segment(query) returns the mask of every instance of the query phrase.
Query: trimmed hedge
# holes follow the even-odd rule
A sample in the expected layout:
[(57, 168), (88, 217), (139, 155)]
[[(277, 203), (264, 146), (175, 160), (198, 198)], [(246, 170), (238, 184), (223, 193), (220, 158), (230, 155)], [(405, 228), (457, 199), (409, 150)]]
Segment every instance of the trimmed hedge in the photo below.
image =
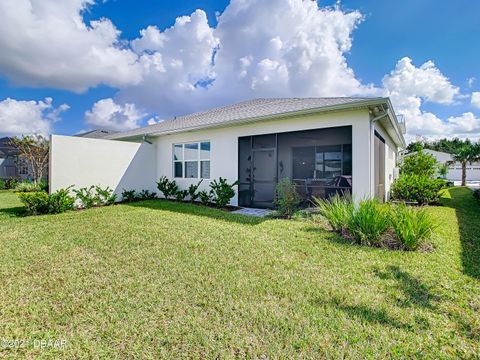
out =
[(65, 189), (61, 189), (50, 195), (43, 191), (18, 193), (19, 198), (25, 207), (27, 214), (31, 215), (52, 214), (61, 213), (74, 208), (75, 198), (69, 195), (69, 188)]
[(423, 205), (437, 202), (440, 197), (439, 191), (445, 187), (446, 182), (442, 179), (434, 179), (424, 175), (410, 174), (403, 174), (392, 184), (391, 193), (392, 199), (407, 202), (417, 203)]

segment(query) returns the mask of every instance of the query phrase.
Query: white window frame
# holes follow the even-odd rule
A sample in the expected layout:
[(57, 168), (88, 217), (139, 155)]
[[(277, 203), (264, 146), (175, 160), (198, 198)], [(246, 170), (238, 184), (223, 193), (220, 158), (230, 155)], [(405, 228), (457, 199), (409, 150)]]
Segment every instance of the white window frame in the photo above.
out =
[(28, 162), (24, 159), (20, 157), (19, 157), (17, 161), (17, 167), (18, 175), (23, 176), (28, 176), (29, 174), (29, 166)]
[[(174, 143), (172, 146), (172, 178), (177, 179), (202, 179), (209, 180), (211, 177), (211, 140), (201, 140), (199, 141), (188, 142), (180, 143)], [(185, 159), (185, 145), (189, 145), (192, 144), (197, 144), (197, 155), (196, 159)], [(194, 162), (197, 162), (197, 177), (186, 177), (186, 169), (185, 162)], [(201, 165), (203, 161), (208, 161), (210, 164), (209, 178), (201, 178)], [(202, 158), (201, 153), (202, 155), (201, 146), (202, 143), (209, 143), (210, 147), (209, 156), (208, 158)], [(176, 177), (175, 175), (175, 163), (182, 163), (182, 177)], [(182, 160), (175, 160), (175, 149), (178, 145), (182, 147)]]

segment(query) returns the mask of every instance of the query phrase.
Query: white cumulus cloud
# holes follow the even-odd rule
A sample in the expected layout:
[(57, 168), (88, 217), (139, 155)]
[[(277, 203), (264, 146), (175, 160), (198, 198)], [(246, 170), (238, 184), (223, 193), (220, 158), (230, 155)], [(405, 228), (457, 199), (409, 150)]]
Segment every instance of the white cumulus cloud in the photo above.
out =
[(436, 137), (464, 136), (471, 133), (475, 122), (475, 115), (469, 112), (457, 117), (451, 117), (445, 120), (440, 119), (437, 115), (422, 109), (422, 105), (427, 102), (445, 105), (452, 105), (460, 96), (460, 89), (452, 84), (448, 78), (438, 69), (432, 61), (427, 61), (419, 67), (415, 66), (410, 58), (406, 57), (398, 61), (394, 69), (382, 79), (385, 94), (390, 97), (397, 113), (404, 114), (407, 122), (408, 138), (411, 139), (417, 135)]
[(471, 95), (471, 105), (479, 109), (480, 109), (480, 92), (473, 92)]
[(139, 38), (132, 41), (131, 46), (139, 54), (144, 80), (137, 85), (122, 89), (118, 95), (119, 101), (132, 101), (157, 113), (163, 118), (170, 118), (174, 116), (255, 97), (292, 96), (328, 96), (361, 95), (379, 93), (370, 85), (362, 85), (348, 65), (345, 56), (352, 46), (352, 32), (363, 18), (359, 11), (346, 12), (337, 7), (320, 8), (317, 2), (297, 0), (250, 0), (232, 0), (223, 13), (218, 16), (218, 26), (210, 27), (204, 11), (198, 10), (189, 16), (178, 17), (173, 26), (162, 32), (152, 25), (142, 30)]
[(81, 92), (102, 83), (115, 87), (119, 87), (139, 82), (141, 78), (141, 70), (137, 62), (137, 56), (132, 50), (122, 47), (119, 40), (120, 33), (108, 18), (92, 21), (88, 24), (84, 23), (82, 14), (95, 0), (0, 0), (0, 72), (16, 84), (28, 86), (45, 86)]
[[(431, 60), (418, 66), (408, 57), (401, 58), (391, 72), (383, 77), (380, 88), (361, 81), (347, 62), (347, 55), (352, 49), (354, 30), (365, 20), (360, 11), (344, 11), (340, 6), (322, 7), (315, 1), (293, 0), (231, 0), (223, 12), (217, 16), (217, 26), (210, 26), (204, 10), (197, 10), (188, 16), (178, 17), (172, 27), (163, 30), (151, 25), (140, 31), (138, 38), (128, 41), (122, 38), (119, 30), (106, 18), (86, 22), (82, 15), (97, 0), (0, 0), (0, 73), (16, 83), (28, 86), (47, 86), (80, 92), (102, 83), (120, 89), (114, 98), (99, 100), (85, 115), (86, 122), (91, 126), (120, 130), (125, 130), (176, 116), (257, 97), (390, 96), (397, 113), (405, 114), (409, 138), (418, 135), (434, 137), (449, 136), (474, 136), (478, 128), (478, 116), (471, 112), (443, 119), (424, 108), (429, 103), (450, 106), (466, 101), (465, 96)], [(59, 108), (44, 110), (43, 120), (50, 131), (55, 113), (63, 110)], [(480, 92), (473, 92), (470, 100), (473, 107), (480, 108)], [(471, 87), (474, 82), (472, 77), (467, 84)], [(144, 109), (155, 116), (146, 116)]]
[(146, 114), (141, 111), (132, 103), (120, 104), (116, 103), (112, 98), (108, 98), (97, 101), (93, 106), (92, 109), (85, 113), (86, 124), (103, 129), (117, 130), (120, 131), (133, 129), (140, 126), (140, 121), (145, 118)]
[(54, 108), (52, 98), (47, 98), (42, 101), (25, 101), (8, 98), (0, 102), (0, 136), (14, 136), (34, 134), (48, 135), (51, 132), (53, 123), (59, 120), (59, 116), (61, 112), (68, 110), (69, 106), (67, 104), (63, 104), (58, 107)]

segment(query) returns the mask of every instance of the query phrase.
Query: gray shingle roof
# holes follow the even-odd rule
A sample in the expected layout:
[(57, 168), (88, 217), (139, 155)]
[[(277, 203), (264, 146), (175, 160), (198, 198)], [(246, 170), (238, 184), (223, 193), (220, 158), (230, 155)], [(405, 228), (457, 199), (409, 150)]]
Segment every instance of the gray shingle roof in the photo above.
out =
[(117, 131), (108, 130), (102, 129), (97, 129), (93, 130), (82, 133), (76, 135), (74, 136), (88, 138), (93, 138), (97, 139), (104, 138), (110, 135), (112, 135), (118, 133)]
[(254, 99), (210, 110), (177, 117), (171, 120), (166, 120), (156, 124), (129, 131), (119, 133), (106, 136), (105, 139), (118, 139), (138, 137), (147, 134), (162, 134), (179, 131), (227, 124), (246, 120), (286, 114), (301, 111), (317, 109), (321, 110), (326, 108), (335, 107), (352, 107), (359, 106), (368, 101), (385, 100), (384, 98), (339, 97), (335, 98), (286, 98)]

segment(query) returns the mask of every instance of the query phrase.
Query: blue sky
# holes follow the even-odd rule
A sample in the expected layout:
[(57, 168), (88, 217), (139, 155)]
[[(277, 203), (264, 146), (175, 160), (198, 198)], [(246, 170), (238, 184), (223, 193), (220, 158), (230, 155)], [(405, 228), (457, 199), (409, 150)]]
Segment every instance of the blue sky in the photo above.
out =
[[(0, 46), (7, 57), (0, 65), (0, 121), (0, 134), (47, 130), (54, 133), (69, 134), (98, 127), (110, 127), (121, 130), (168, 118), (174, 115), (259, 96), (286, 96), (391, 95), (395, 107), (411, 117), (412, 129), (409, 135), (479, 137), (480, 93), (478, 103), (474, 94), (480, 91), (480, 48), (477, 44), (480, 30), (480, 2), (464, 0), (457, 1), (407, 0), (401, 2), (380, 0), (344, 0), (336, 11), (334, 1), (319, 1), (320, 9), (294, 10), (290, 18), (285, 18), (285, 6), (301, 6), (301, 0), (252, 0), (248, 6), (242, 7), (234, 1), (146, 1), (120, 0), (99, 1), (86, 7), (78, 0), (65, 0), (72, 6), (58, 7), (54, 1), (46, 0), (40, 7), (38, 0), (18, 0), (31, 6), (34, 15), (31, 20), (19, 11), (18, 18), (8, 19), (10, 25), (25, 29), (30, 26), (43, 39), (30, 47), (26, 39), (19, 38), (18, 43), (27, 45), (19, 51), (8, 40), (8, 31), (0, 26)], [(99, 35), (103, 40), (106, 34), (116, 40), (104, 47), (127, 51), (140, 62), (143, 55), (160, 54), (163, 63), (161, 71), (154, 72), (150, 57), (148, 71), (135, 67), (114, 69), (120, 61), (115, 59), (98, 65), (99, 71), (112, 72), (105, 77), (73, 63), (66, 53), (75, 56), (75, 35), (79, 44), (92, 40), (84, 52), (99, 46), (95, 39), (86, 38), (69, 25), (69, 19), (77, 13), (88, 29), (92, 20), (108, 19), (121, 34), (110, 35), (112, 29)], [(289, 52), (265, 52), (262, 46), (275, 38), (275, 30), (279, 33), (278, 42), (284, 45), (296, 41), (282, 26), (290, 27), (289, 22), (300, 24), (308, 12), (318, 14), (316, 21), (294, 31), (305, 36), (314, 31), (319, 32), (308, 41), (324, 48), (339, 47), (334, 51), (300, 47)], [(304, 89), (281, 78), (287, 70), (290, 80), (304, 68), (288, 66), (293, 56), (300, 56), (303, 50), (310, 53), (310, 63), (318, 61), (315, 76), (308, 76), (317, 84), (306, 84)], [(29, 128), (29, 121), (19, 117), (26, 113), (16, 109), (28, 101), (45, 102), (44, 98), (52, 98), (52, 105), (43, 106), (38, 115), (45, 123)], [(46, 24), (56, 17), (65, 21), (65, 35), (72, 31), (72, 43), (67, 42), (35, 22), (35, 16)], [(153, 35), (162, 34), (165, 29), (172, 27), (180, 30), (166, 34), (170, 45), (158, 45), (149, 37), (139, 33), (150, 26), (155, 26)], [(228, 63), (247, 61), (249, 68), (245, 80), (236, 91), (232, 80), (243, 70)], [(208, 24), (200, 15), (188, 20), (192, 28), (174, 25), (178, 16), (190, 16), (197, 9), (204, 10)], [(214, 85), (210, 89), (184, 90), (187, 86), (206, 79)], [(258, 30), (258, 38), (239, 38), (234, 32)], [(213, 47), (218, 49), (218, 63), (213, 67), (204, 60), (213, 56)], [(32, 74), (30, 68), (44, 66), (53, 74)], [(333, 80), (324, 80), (332, 74), (345, 80), (337, 87)], [(329, 36), (345, 29), (345, 35), (330, 43)], [(337, 11), (338, 18), (321, 16), (320, 12), (327, 7), (332, 15)], [(0, 22), (5, 15), (17, 10), (13, 7), (0, 12)], [(8, 97), (18, 102), (5, 105), (2, 118), (2, 103)], [(53, 114), (60, 104), (68, 104), (69, 109)], [(276, 20), (280, 21), (266, 30), (262, 23)], [(355, 75), (351, 76), (342, 71), (343, 62)], [(228, 5), (228, 9), (218, 25), (216, 15), (224, 12)], [(388, 82), (382, 82), (383, 77), (396, 70)], [(18, 65), (18, 58), (27, 60), (24, 68)], [(421, 66), (428, 61), (435, 63), (429, 69)], [(268, 15), (268, 19), (254, 16), (263, 12)], [(131, 42), (143, 38), (141, 47)], [(417, 85), (411, 77), (425, 80)], [(346, 40), (351, 40), (350, 46), (341, 47)], [(412, 99), (418, 99), (419, 105), (412, 105)], [(317, 29), (325, 24), (324, 34)], [(177, 72), (177, 60), (183, 65)], [(194, 63), (198, 53), (199, 65)], [(410, 61), (399, 62), (407, 56)], [(251, 62), (258, 66), (254, 71)], [(45, 62), (51, 62), (51, 70)]]

